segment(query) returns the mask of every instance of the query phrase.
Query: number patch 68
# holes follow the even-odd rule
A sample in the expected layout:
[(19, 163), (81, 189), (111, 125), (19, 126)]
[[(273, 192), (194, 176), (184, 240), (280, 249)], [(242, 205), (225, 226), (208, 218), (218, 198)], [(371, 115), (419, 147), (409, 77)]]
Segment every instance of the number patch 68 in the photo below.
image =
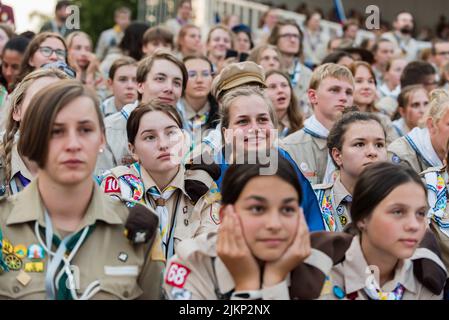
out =
[(182, 265), (176, 263), (172, 263), (169, 268), (166, 274), (165, 282), (170, 285), (175, 287), (182, 288), (183, 288), (186, 281), (187, 277), (190, 273), (190, 269)]

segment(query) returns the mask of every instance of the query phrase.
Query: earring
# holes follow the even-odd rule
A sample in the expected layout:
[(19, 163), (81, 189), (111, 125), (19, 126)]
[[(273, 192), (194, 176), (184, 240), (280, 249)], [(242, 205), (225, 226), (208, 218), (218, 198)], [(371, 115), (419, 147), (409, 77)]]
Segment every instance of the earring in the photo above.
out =
[(104, 151), (103, 147), (102, 149), (101, 147), (99, 150), (99, 153), (103, 153)]

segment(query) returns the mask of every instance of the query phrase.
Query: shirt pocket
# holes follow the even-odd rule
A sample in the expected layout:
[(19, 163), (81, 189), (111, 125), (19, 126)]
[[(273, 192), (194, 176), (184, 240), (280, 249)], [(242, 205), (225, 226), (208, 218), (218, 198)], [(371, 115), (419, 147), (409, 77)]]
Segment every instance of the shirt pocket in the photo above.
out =
[[(28, 273), (23, 272), (20, 276), (20, 271), (10, 271), (0, 275), (0, 299), (31, 300), (46, 299), (45, 282), (45, 273)], [(23, 283), (23, 284), (18, 280), (22, 277), (24, 277)]]
[(110, 299), (131, 300), (136, 299), (143, 294), (143, 291), (138, 284), (138, 280), (139, 272), (137, 264), (136, 266), (105, 266), (105, 276), (99, 280), (100, 282), (100, 292), (95, 295), (93, 299)]

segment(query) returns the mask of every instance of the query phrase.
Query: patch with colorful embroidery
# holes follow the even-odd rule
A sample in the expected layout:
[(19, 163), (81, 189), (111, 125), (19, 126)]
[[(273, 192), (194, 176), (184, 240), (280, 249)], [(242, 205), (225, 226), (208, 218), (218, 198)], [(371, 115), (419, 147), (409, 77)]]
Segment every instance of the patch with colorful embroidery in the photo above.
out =
[(191, 272), (189, 268), (180, 264), (176, 263), (173, 262), (168, 269), (167, 274), (166, 272), (165, 282), (169, 285), (179, 288), (183, 288), (187, 279), (187, 278), (190, 273)]
[(120, 192), (120, 187), (119, 183), (117, 179), (111, 176), (108, 176), (105, 181), (104, 192), (107, 193), (111, 193)]
[(324, 220), (326, 224), (326, 229), (329, 231), (335, 231), (336, 229), (336, 225), (335, 220), (333, 214), (333, 208), (330, 196), (324, 196), (322, 200), (321, 207)]

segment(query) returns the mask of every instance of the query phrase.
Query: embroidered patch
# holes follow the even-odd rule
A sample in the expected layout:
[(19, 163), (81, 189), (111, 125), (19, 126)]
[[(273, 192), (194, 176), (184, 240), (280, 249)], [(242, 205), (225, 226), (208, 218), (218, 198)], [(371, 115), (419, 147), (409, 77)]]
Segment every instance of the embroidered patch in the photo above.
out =
[(35, 272), (39, 273), (44, 272), (44, 263), (42, 262), (27, 262), (25, 265), (25, 271), (28, 272)]
[(400, 159), (397, 155), (393, 155), (391, 160), (392, 160), (393, 163), (398, 163), (396, 164), (400, 163)]
[(175, 263), (171, 263), (171, 264), (168, 270), (165, 278), (165, 282), (169, 285), (180, 288), (183, 288), (187, 278), (190, 273), (190, 269), (180, 264)]
[(302, 171), (306, 171), (308, 170), (308, 166), (307, 163), (303, 162), (300, 164), (300, 168)]
[(173, 300), (190, 300), (192, 296), (191, 292), (185, 289), (175, 288), (177, 287), (173, 288), (171, 292), (171, 296)]
[(106, 178), (105, 183), (104, 191), (105, 193), (120, 192), (120, 188), (118, 180), (111, 176)]

